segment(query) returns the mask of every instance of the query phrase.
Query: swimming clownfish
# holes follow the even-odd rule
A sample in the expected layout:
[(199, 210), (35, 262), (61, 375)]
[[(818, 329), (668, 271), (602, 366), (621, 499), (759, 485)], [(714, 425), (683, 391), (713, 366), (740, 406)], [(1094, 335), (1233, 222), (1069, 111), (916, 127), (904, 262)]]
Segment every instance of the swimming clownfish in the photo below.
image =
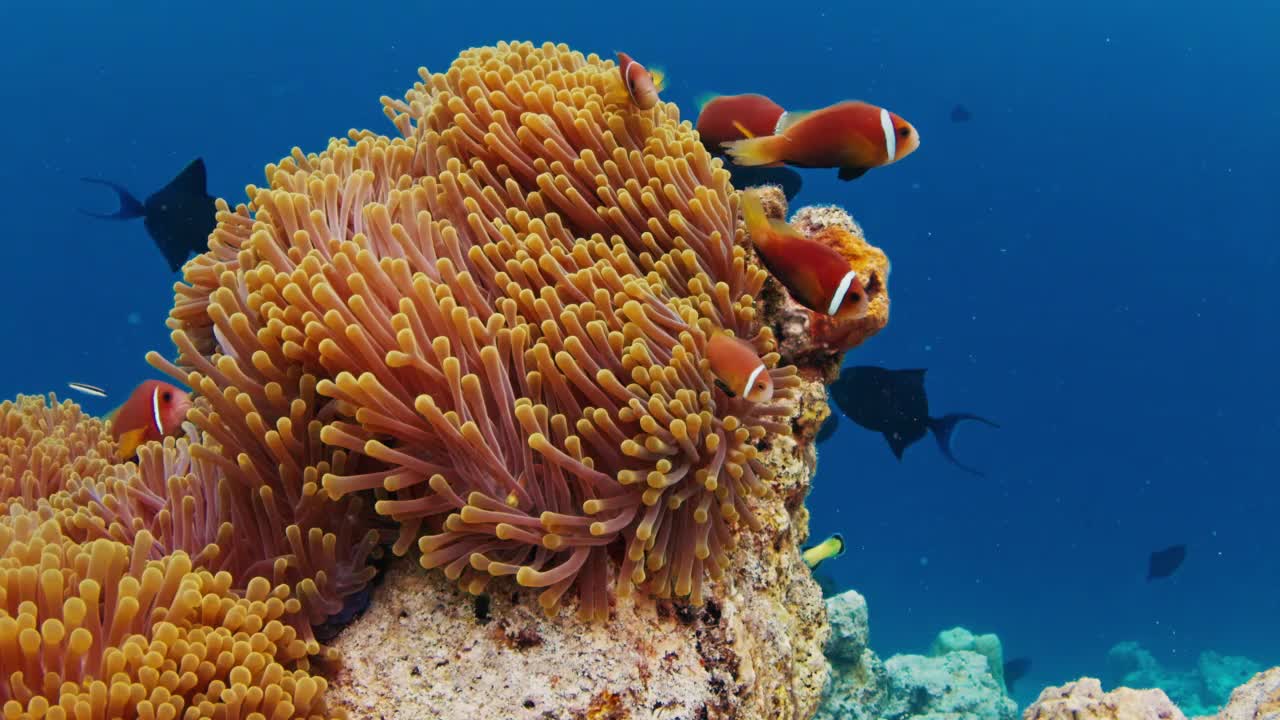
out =
[(712, 372), (716, 377), (717, 385), (731, 397), (740, 396), (751, 402), (759, 403), (771, 401), (774, 390), (773, 381), (764, 364), (751, 345), (740, 339), (719, 331), (709, 339), (705, 352)]
[(866, 315), (869, 304), (863, 284), (846, 259), (830, 246), (805, 237), (784, 222), (766, 216), (758, 196), (752, 190), (742, 194), (744, 225), (766, 269), (786, 287), (793, 299), (811, 310), (845, 320), (854, 320)]
[(720, 146), (724, 143), (747, 138), (770, 135), (776, 131), (779, 120), (786, 114), (783, 108), (768, 97), (759, 94), (719, 95), (704, 96), (699, 102), (700, 111), (695, 126), (704, 145), (715, 152), (720, 152)]
[(623, 52), (616, 52), (619, 70), (628, 100), (640, 110), (649, 110), (656, 106), (660, 99), (659, 92), (664, 88), (665, 78), (663, 71), (655, 69), (650, 71)]
[(726, 142), (722, 145), (736, 164), (745, 166), (778, 165), (819, 168), (839, 168), (839, 178), (846, 181), (858, 178), (871, 168), (881, 167), (898, 161), (915, 151), (920, 143), (918, 134), (912, 125), (899, 116), (885, 109), (859, 101), (845, 101), (816, 111), (804, 113), (791, 112), (779, 119), (775, 135)]
[(836, 533), (829, 538), (814, 546), (802, 551), (801, 556), (806, 565), (811, 569), (816, 568), (822, 561), (843, 556), (845, 549), (845, 542), (842, 534)]
[(134, 457), (139, 446), (146, 442), (177, 435), (192, 403), (188, 393), (168, 383), (156, 380), (149, 380), (140, 384), (123, 404), (109, 415), (112, 436), (117, 442), (116, 458), (122, 462)]

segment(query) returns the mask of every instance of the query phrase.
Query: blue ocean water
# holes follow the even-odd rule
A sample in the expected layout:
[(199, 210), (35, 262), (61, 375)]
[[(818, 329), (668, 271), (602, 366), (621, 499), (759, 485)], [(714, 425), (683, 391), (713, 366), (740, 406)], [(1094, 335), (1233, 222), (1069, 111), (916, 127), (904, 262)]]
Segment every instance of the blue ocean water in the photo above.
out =
[[(139, 224), (94, 222), (75, 209), (111, 209), (111, 193), (79, 182), (81, 175), (111, 178), (145, 198), (198, 154), (209, 164), (210, 192), (241, 203), (244, 187), (295, 145), (312, 152), (353, 126), (392, 133), (377, 97), (401, 95), (417, 78), (416, 67), (445, 68), (460, 49), (506, 39), (551, 40), (605, 55), (618, 48), (669, 73), (668, 98), (695, 118), (694, 98), (704, 92), (763, 92), (796, 110), (859, 97), (891, 108), (920, 129), (922, 149), (899, 164), (841, 184), (833, 171), (807, 171), (799, 204), (836, 203), (849, 209), (892, 260), (890, 327), (850, 355), (846, 363), (926, 368), (933, 411), (971, 411), (995, 418), (1003, 429), (962, 428), (956, 453), (988, 474), (976, 479), (949, 467), (926, 439), (897, 463), (880, 437), (846, 423), (823, 451), (811, 501), (814, 536), (843, 532), (850, 552), (825, 567), (871, 601), (873, 644), (881, 654), (924, 649), (936, 631), (957, 624), (1000, 634), (1008, 654), (1035, 658), (1018, 698), (1083, 674), (1100, 674), (1110, 645), (1133, 638), (1176, 666), (1209, 649), (1280, 663), (1280, 565), (1277, 555), (1280, 401), (1277, 283), (1280, 263), (1276, 168), (1280, 166), (1280, 54), (1272, 43), (1280, 12), (1274, 3), (1090, 2), (739, 3), (726, 5), (558, 3), (239, 3), (182, 7), (167, 3), (4, 3), (0, 21), (11, 32), (0, 48), (1, 131), (8, 140), (0, 191), (8, 210), (0, 252), (5, 282), (0, 397), (62, 389), (74, 379), (123, 393), (152, 372), (143, 353), (169, 347), (165, 325), (175, 279)], [(1147, 553), (1176, 542), (1190, 547), (1185, 567), (1165, 582), (1144, 582)], [(956, 102), (974, 113), (965, 125), (948, 119)], [(77, 398), (93, 411), (107, 411), (111, 401)]]

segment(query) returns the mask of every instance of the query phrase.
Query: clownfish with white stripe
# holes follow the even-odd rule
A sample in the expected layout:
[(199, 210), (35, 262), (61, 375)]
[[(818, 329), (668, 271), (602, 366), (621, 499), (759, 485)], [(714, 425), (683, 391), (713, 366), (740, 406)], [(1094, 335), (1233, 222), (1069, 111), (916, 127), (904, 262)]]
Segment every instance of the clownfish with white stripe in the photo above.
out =
[(743, 220), (748, 234), (762, 262), (772, 275), (785, 286), (793, 299), (810, 310), (843, 320), (855, 320), (867, 314), (869, 305), (864, 286), (849, 262), (837, 251), (828, 245), (805, 237), (785, 222), (767, 217), (759, 198), (753, 190), (742, 193)]
[(733, 397), (740, 396), (751, 402), (759, 403), (771, 401), (774, 390), (773, 381), (763, 362), (751, 345), (738, 338), (723, 332), (717, 332), (708, 341), (705, 353), (717, 385), (727, 394)]
[(619, 71), (626, 97), (634, 106), (643, 111), (651, 109), (657, 105), (660, 99), (659, 95), (665, 84), (665, 74), (659, 69), (648, 70), (625, 53), (620, 51), (616, 53)]
[(882, 167), (898, 161), (915, 151), (919, 145), (919, 135), (913, 126), (901, 117), (883, 108), (859, 101), (846, 101), (812, 112), (788, 112), (777, 121), (776, 134), (727, 142), (722, 145), (736, 164), (744, 166), (768, 166), (787, 165), (812, 168), (839, 168), (839, 179), (847, 181), (858, 178), (871, 168)]
[(116, 458), (121, 462), (131, 459), (136, 455), (138, 447), (146, 442), (177, 435), (192, 403), (190, 394), (168, 383), (156, 380), (148, 380), (140, 384), (123, 404), (107, 416), (111, 423), (111, 433), (117, 444)]

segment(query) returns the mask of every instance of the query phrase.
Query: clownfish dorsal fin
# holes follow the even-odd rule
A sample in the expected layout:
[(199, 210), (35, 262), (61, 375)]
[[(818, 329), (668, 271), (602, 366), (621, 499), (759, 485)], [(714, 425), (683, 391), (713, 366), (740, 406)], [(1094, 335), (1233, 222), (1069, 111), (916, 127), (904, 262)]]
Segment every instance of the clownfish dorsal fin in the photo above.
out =
[(699, 111), (702, 112), (705, 108), (708, 105), (718, 97), (720, 97), (720, 95), (716, 93), (709, 92), (698, 95), (695, 99), (695, 103)]
[(735, 119), (732, 123), (735, 128), (747, 139), (752, 139), (756, 137), (743, 123)]
[(810, 111), (785, 111), (779, 117), (775, 125), (774, 134), (781, 134), (796, 124), (810, 114)]

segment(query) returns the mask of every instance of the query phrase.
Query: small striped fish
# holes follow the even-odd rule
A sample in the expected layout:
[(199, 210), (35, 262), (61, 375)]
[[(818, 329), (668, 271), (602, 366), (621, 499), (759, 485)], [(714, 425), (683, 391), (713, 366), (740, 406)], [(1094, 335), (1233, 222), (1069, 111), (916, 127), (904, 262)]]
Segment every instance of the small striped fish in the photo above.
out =
[(68, 385), (71, 389), (87, 395), (106, 398), (107, 394), (106, 391), (96, 386), (84, 383), (74, 382), (69, 382)]

